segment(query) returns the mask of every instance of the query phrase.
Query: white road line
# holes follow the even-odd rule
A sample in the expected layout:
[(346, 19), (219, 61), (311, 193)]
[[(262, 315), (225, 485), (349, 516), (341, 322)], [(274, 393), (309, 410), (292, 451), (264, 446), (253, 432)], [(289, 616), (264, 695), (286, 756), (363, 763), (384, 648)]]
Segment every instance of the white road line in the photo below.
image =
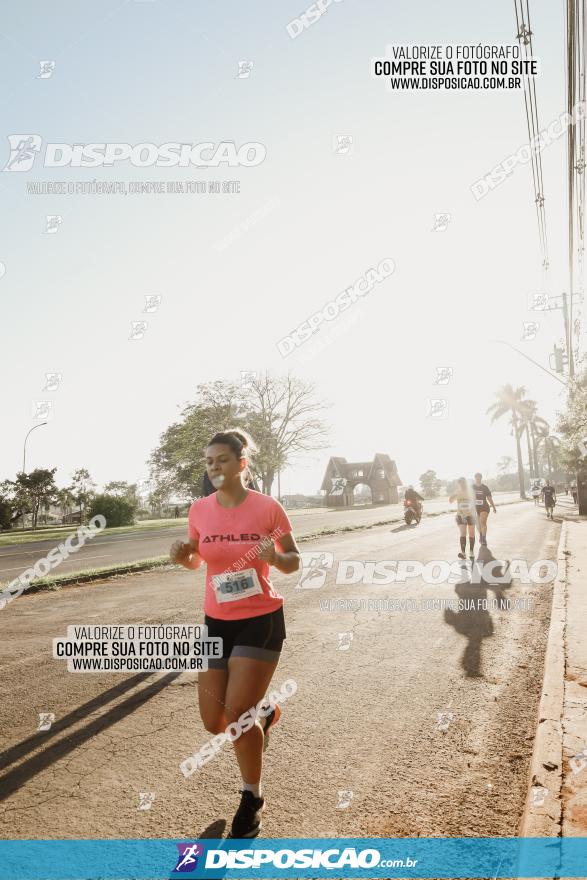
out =
[[(143, 538), (134, 536), (127, 538), (120, 538), (118, 539), (113, 536), (112, 537), (98, 541), (100, 546), (107, 544), (115, 543), (116, 544), (128, 541), (146, 540), (144, 536)], [(11, 553), (0, 554), (0, 558), (18, 555), (37, 555), (40, 551), (39, 549), (35, 551), (19, 551)], [(55, 540), (50, 538), (46, 543), (49, 543), (49, 540)], [(58, 547), (58, 544), (53, 545)]]
[[(85, 560), (103, 558), (108, 558), (113, 554), (101, 554), (103, 555), (85, 556), (84, 558)], [(22, 567), (18, 567), (16, 568), (0, 569), (0, 575), (5, 572), (14, 571), (22, 571)], [(67, 559), (62, 561), (68, 561)], [(45, 557), (40, 557), (43, 558)]]

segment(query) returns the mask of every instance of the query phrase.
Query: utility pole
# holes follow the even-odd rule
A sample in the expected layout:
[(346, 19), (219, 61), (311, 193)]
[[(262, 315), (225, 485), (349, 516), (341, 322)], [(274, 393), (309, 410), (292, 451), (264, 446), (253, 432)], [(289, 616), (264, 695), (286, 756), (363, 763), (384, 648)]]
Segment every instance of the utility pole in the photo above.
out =
[[(574, 378), (574, 360), (572, 342), (572, 329), (569, 318), (569, 311), (567, 301), (567, 295), (564, 291), (562, 294), (562, 305), (565, 333), (565, 343), (567, 351), (568, 372), (570, 380)], [(571, 308), (572, 306), (572, 296), (571, 298)]]
[[(580, 293), (574, 293), (569, 298), (566, 292), (563, 292), (561, 296), (550, 297), (546, 294), (535, 295), (541, 297), (542, 301), (541, 305), (532, 308), (533, 311), (562, 311), (563, 314), (566, 362), (568, 366), (568, 375), (571, 380), (575, 375), (575, 368), (573, 346), (573, 331), (571, 318), (573, 306), (575, 303), (579, 304), (583, 302), (583, 295)], [(555, 345), (554, 357), (558, 361), (556, 345)], [(557, 372), (562, 372), (562, 370), (557, 369)]]

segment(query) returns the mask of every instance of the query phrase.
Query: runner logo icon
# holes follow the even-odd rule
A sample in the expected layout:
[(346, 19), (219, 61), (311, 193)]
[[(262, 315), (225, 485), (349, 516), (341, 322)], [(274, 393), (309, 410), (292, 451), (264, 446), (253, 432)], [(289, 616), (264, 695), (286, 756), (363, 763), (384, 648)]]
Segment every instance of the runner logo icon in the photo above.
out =
[(33, 166), (36, 154), (40, 151), (42, 140), (39, 135), (18, 135), (12, 134), (8, 136), (10, 151), (10, 155), (7, 163), (3, 170), (8, 171), (29, 171)]
[(302, 552), (301, 555), (302, 568), (296, 589), (317, 589), (322, 587), (325, 583), (328, 569), (332, 568), (333, 562), (333, 554), (329, 552)]
[(203, 855), (203, 846), (199, 844), (194, 844), (182, 843), (177, 845), (179, 852), (177, 863), (172, 873), (190, 873), (194, 871), (197, 866), (198, 858)]

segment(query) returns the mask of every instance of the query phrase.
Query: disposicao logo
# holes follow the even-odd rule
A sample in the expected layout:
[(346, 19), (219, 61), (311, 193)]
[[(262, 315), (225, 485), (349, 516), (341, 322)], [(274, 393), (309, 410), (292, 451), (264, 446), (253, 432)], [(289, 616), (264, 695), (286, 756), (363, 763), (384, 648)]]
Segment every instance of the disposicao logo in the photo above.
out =
[(199, 844), (189, 843), (182, 843), (177, 845), (179, 853), (177, 863), (172, 873), (190, 873), (194, 871), (198, 863), (198, 858), (202, 856), (204, 852), (203, 846)]
[[(71, 167), (78, 168), (112, 167), (115, 163), (129, 161), (134, 167), (218, 167), (222, 165), (252, 167), (264, 162), (267, 152), (265, 145), (257, 142), (247, 142), (238, 147), (234, 141), (216, 143), (204, 142), (195, 144), (171, 142), (160, 145), (149, 143), (142, 143), (134, 145), (123, 143), (94, 143), (88, 144), (46, 143), (42, 165), (51, 168)], [(37, 134), (9, 134), (10, 154), (3, 171), (24, 172), (31, 170), (42, 147), (42, 137)]]

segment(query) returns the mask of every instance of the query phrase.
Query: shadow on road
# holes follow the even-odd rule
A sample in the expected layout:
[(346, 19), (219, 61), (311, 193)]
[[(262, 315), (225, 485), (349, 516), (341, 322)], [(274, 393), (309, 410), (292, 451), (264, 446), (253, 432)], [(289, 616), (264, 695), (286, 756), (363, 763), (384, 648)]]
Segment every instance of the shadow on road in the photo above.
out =
[(403, 523), (402, 525), (390, 530), (390, 533), (397, 533), (409, 530), (412, 530), (416, 528), (416, 525), (412, 524), (407, 524)]
[(221, 839), (226, 829), (227, 823), (225, 819), (218, 819), (209, 825), (198, 835), (197, 839)]
[(481, 567), (492, 562), (496, 563), (501, 562), (494, 557), (489, 548), (481, 546), (477, 559), (470, 570), (464, 562), (461, 567), (461, 578), (455, 585), (455, 593), (461, 607), (456, 611), (450, 608), (444, 609), (444, 622), (451, 626), (460, 634), (466, 637), (467, 643), (461, 659), (461, 665), (465, 672), (466, 677), (472, 678), (483, 677), (481, 655), (481, 648), (484, 639), (493, 637), (494, 631), (493, 620), (488, 609), (481, 607), (490, 590), (495, 593), (495, 599), (504, 599), (504, 589), (511, 587), (511, 577), (508, 573), (508, 563), (495, 564), (493, 568), (494, 580), (486, 580)]
[[(0, 800), (3, 800), (40, 772), (104, 730), (110, 727), (133, 712), (144, 703), (154, 697), (181, 673), (173, 672), (155, 681), (149, 686), (129, 696), (122, 702), (114, 706), (82, 728), (54, 743), (10, 770), (0, 778)], [(7, 750), (0, 755), (0, 769), (8, 767), (24, 755), (46, 745), (44, 737), (57, 735), (72, 724), (84, 718), (93, 711), (144, 681), (146, 675), (138, 675), (109, 690), (92, 700), (84, 704), (59, 721), (55, 722), (50, 731), (38, 734)]]
[[(492, 591), (498, 600), (506, 597), (504, 591), (511, 588), (512, 582), (512, 578), (509, 572), (509, 563), (507, 560), (501, 565), (494, 565), (492, 569), (495, 580), (480, 577), (480, 586), (485, 587)], [(502, 562), (494, 557), (491, 551), (488, 547), (480, 546), (477, 561), (480, 566), (484, 566), (490, 563)]]
[(466, 636), (467, 642), (461, 660), (461, 665), (465, 672), (466, 676), (471, 678), (482, 677), (481, 666), (481, 648), (483, 639), (493, 637), (494, 631), (492, 619), (488, 611), (475, 607), (478, 599), (486, 598), (487, 594), (485, 590), (478, 585), (472, 583), (468, 580), (455, 584), (455, 592), (458, 599), (463, 601), (464, 605), (462, 610), (455, 611), (447, 607), (444, 612), (444, 620), (460, 634)]

